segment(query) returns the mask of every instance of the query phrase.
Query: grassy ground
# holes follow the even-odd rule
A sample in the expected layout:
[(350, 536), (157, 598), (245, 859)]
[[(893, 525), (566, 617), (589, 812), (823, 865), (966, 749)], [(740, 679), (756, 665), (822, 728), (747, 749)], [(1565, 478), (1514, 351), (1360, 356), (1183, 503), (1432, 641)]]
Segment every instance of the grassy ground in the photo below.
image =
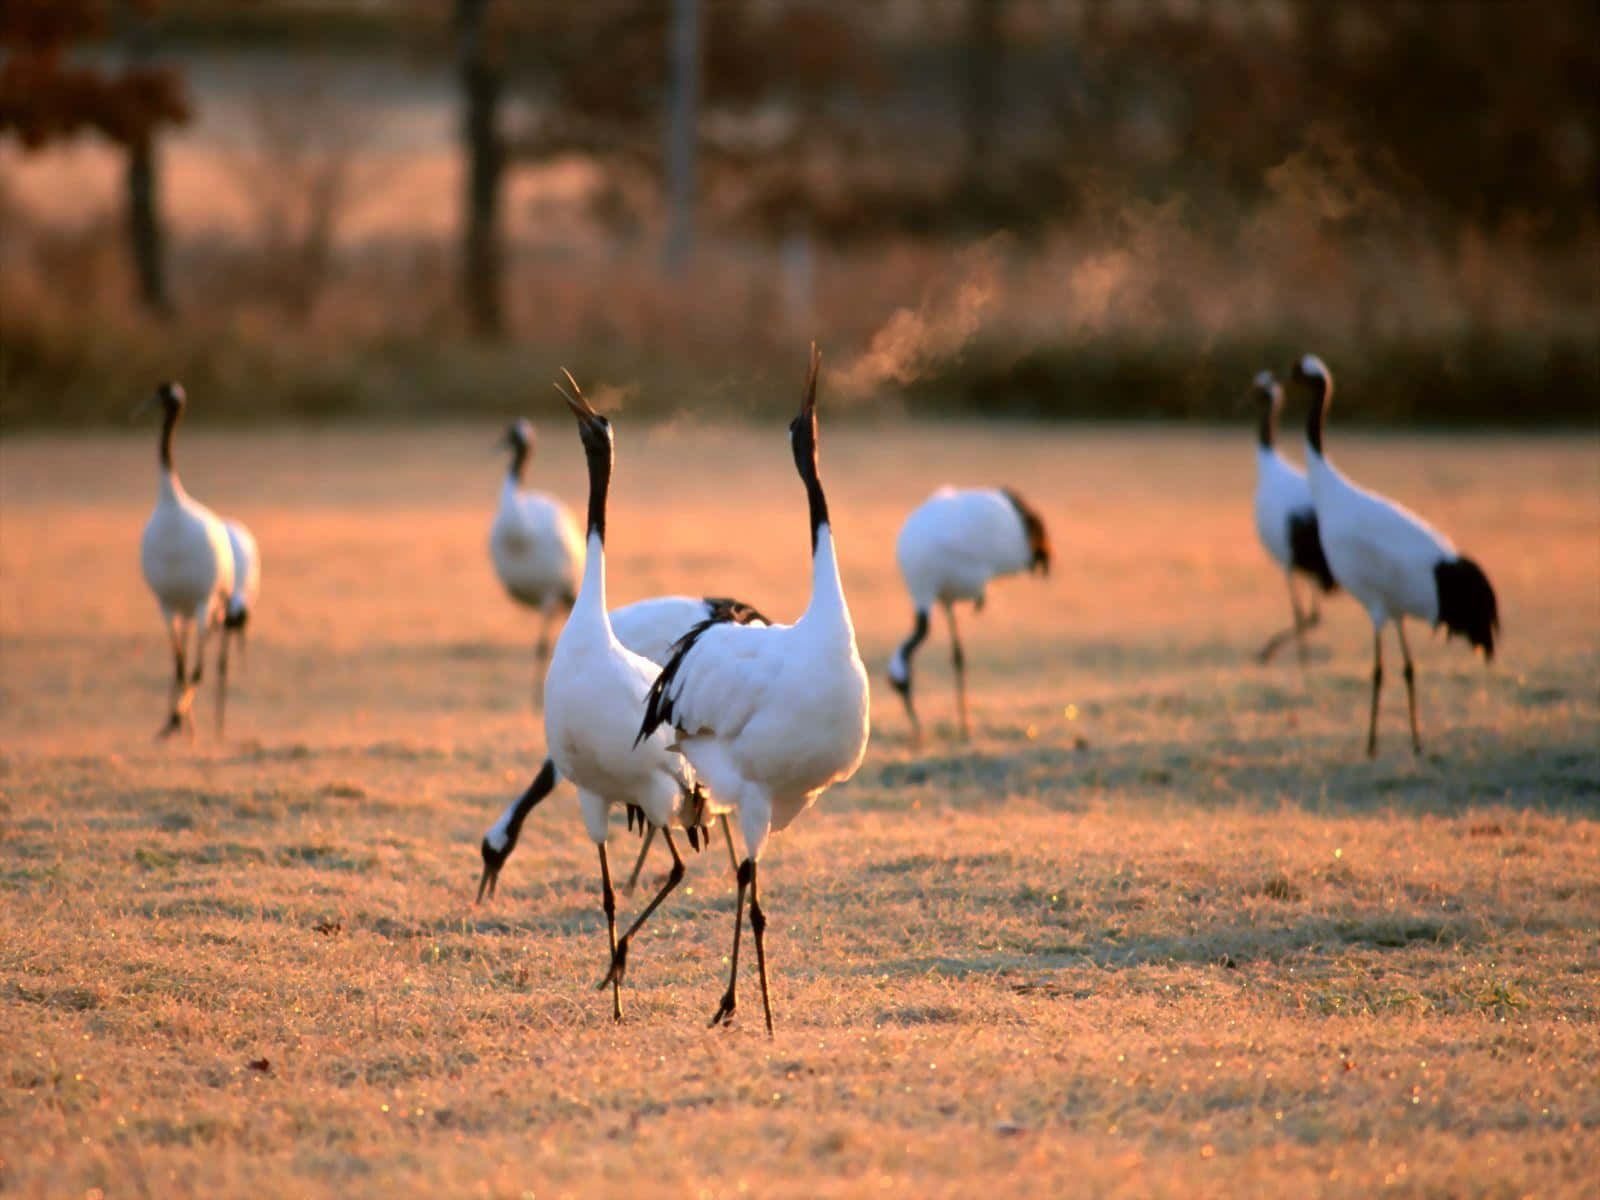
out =
[[(1600, 457), (1592, 438), (1330, 438), (1344, 467), (1428, 514), (1492, 572), (1505, 612), (1504, 650), (1492, 669), (1417, 631), (1426, 755), (1409, 754), (1399, 676), (1386, 698), (1379, 760), (1362, 758), (1370, 630), (1348, 599), (1330, 602), (1309, 670), (1250, 661), (1288, 606), (1249, 528), (1249, 433), (936, 424), (823, 437), (848, 591), (875, 681), (874, 739), (861, 773), (775, 841), (765, 861), (778, 1036), (762, 1035), (752, 977), (734, 1029), (704, 1030), (721, 990), (732, 890), (717, 846), (634, 949), (621, 1028), (609, 1023), (594, 858), (565, 787), (531, 821), (494, 904), (474, 909), (478, 837), (539, 761), (543, 734), (529, 711), (531, 623), (498, 594), (484, 548), (499, 466), (491, 427), (179, 437), (179, 463), (191, 491), (255, 527), (266, 555), (265, 598), (222, 744), (203, 726), (192, 744), (156, 745), (168, 668), (154, 608), (138, 576), (136, 539), (154, 492), (154, 436), (11, 437), (0, 448), (0, 1191), (15, 1195), (348, 1194), (971, 1195), (988, 1186), (1039, 1194), (1585, 1195), (1600, 1168)], [(671, 590), (733, 592), (786, 619), (804, 605), (805, 509), (781, 433), (637, 426), (622, 417), (612, 534), (613, 601)], [(1050, 580), (1004, 582), (965, 629), (978, 719), (971, 743), (954, 742), (943, 630), (918, 659), (929, 742), (916, 750), (880, 669), (910, 618), (892, 566), (892, 536), (905, 509), (943, 479), (1013, 483), (1047, 514), (1060, 557)], [(582, 467), (570, 421), (544, 416), (539, 483), (577, 500)]]

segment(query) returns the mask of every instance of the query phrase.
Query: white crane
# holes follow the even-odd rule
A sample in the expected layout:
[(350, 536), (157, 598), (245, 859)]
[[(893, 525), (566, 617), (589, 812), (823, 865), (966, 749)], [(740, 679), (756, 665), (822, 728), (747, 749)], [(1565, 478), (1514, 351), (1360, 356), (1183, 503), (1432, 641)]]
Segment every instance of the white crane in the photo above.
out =
[(1048, 574), (1052, 551), (1042, 518), (1015, 491), (1008, 489), (958, 489), (942, 487), (907, 517), (897, 538), (896, 554), (902, 576), (914, 603), (914, 629), (894, 652), (888, 666), (888, 679), (903, 700), (915, 737), (920, 740), (920, 726), (912, 698), (911, 657), (928, 633), (928, 613), (935, 602), (943, 607), (950, 634), (961, 734), (968, 737), (969, 725), (965, 686), (965, 663), (953, 605), (958, 601), (971, 601), (979, 612), (984, 604), (987, 585), (994, 578), (1026, 571)]
[(1447, 629), (1447, 637), (1459, 634), (1492, 661), (1499, 624), (1497, 599), (1489, 580), (1477, 563), (1459, 553), (1447, 538), (1405, 508), (1352, 483), (1325, 458), (1323, 447), (1324, 416), (1332, 395), (1332, 377), (1320, 359), (1308, 353), (1296, 363), (1291, 378), (1307, 387), (1311, 400), (1307, 428), (1307, 474), (1319, 524), (1320, 537), (1336, 581), (1365, 607), (1374, 627), (1374, 661), (1367, 756), (1376, 755), (1376, 725), (1382, 677), (1382, 627), (1393, 620), (1403, 655), (1413, 751), (1421, 753), (1415, 697), (1414, 668), (1403, 629), (1403, 618), (1410, 615)]
[(218, 693), (217, 724), (218, 734), (222, 734), (228, 671), (228, 654), (230, 638), (237, 637), (242, 654), (245, 646), (246, 628), (259, 597), (261, 560), (257, 543), (249, 529), (237, 520), (228, 519), (224, 522), (234, 563), (234, 585), (227, 601), (220, 638), (218, 661)]
[[(677, 751), (670, 749), (665, 731), (642, 741), (634, 736), (646, 696), (660, 668), (624, 647), (617, 637), (606, 609), (605, 536), (606, 499), (615, 452), (610, 422), (593, 409), (569, 374), (571, 390), (562, 393), (577, 419), (587, 461), (590, 484), (585, 569), (575, 604), (556, 642), (545, 684), (544, 702), (547, 751), (556, 771), (576, 784), (585, 827), (598, 849), (612, 961), (601, 986), (611, 986), (614, 1020), (621, 1020), (620, 989), (630, 939), (683, 878), (684, 867), (669, 826), (703, 827), (706, 799), (692, 768)], [(614, 803), (630, 807), (630, 825), (637, 816), (660, 832), (674, 863), (662, 888), (619, 940), (616, 930), (615, 901), (606, 848), (609, 810)]]
[[(727, 621), (744, 624), (767, 624), (766, 619), (752, 607), (737, 600), (720, 597), (663, 596), (643, 600), (611, 610), (609, 615), (616, 638), (627, 649), (657, 665), (667, 661), (673, 643), (701, 621)], [(506, 808), (482, 839), (480, 849), (483, 865), (476, 901), (495, 895), (499, 873), (516, 846), (524, 822), (530, 812), (553, 790), (560, 778), (552, 760), (547, 758), (526, 790)], [(647, 825), (639, 856), (622, 891), (631, 893), (654, 835), (654, 827)], [(697, 831), (691, 828), (689, 835), (697, 840)]]
[[(192, 723), (193, 694), (202, 678), (206, 641), (211, 627), (224, 619), (227, 601), (234, 588), (234, 563), (226, 526), (214, 513), (186, 493), (173, 465), (173, 434), (186, 406), (186, 394), (180, 383), (164, 382), (135, 412), (143, 412), (152, 402), (161, 404), (164, 416), (159, 442), (160, 481), (157, 501), (141, 538), (141, 565), (144, 576), (160, 607), (174, 657), (175, 674), (170, 694), (170, 713), (158, 736), (167, 736)], [(191, 629), (195, 634), (192, 675), (185, 671)]]
[[(1275, 428), (1283, 400), (1283, 389), (1269, 370), (1256, 375), (1253, 387), (1258, 410), (1257, 480), (1254, 498), (1254, 516), (1258, 536), (1265, 551), (1286, 573), (1293, 624), (1269, 639), (1257, 656), (1264, 665), (1288, 638), (1295, 638), (1302, 664), (1306, 658), (1305, 633), (1321, 622), (1316, 588), (1328, 594), (1338, 589), (1320, 542), (1317, 518), (1305, 472), (1284, 459), (1275, 448)], [(1303, 613), (1295, 586), (1295, 571), (1303, 572), (1313, 583), (1310, 613)]]
[[(557, 613), (570, 611), (583, 558), (583, 543), (570, 510), (555, 497), (520, 486), (536, 442), (535, 428), (525, 417), (509, 425), (502, 443), (511, 451), (510, 465), (502, 485), (499, 505), (491, 527), (489, 543), (492, 561), (502, 585), (514, 600), (541, 612), (541, 628), (535, 656), (542, 670), (548, 662), (551, 625)], [(542, 684), (535, 683), (535, 703), (542, 696)]]
[(735, 1012), (740, 932), (746, 893), (756, 948), (767, 1031), (773, 1031), (764, 944), (766, 920), (759, 898), (757, 863), (770, 834), (784, 829), (828, 787), (853, 775), (863, 758), (869, 735), (868, 684), (841, 581), (825, 496), (817, 472), (816, 389), (820, 355), (813, 342), (800, 412), (790, 426), (793, 459), (808, 496), (812, 562), (811, 598), (805, 612), (794, 625), (752, 626), (703, 622), (683, 638), (649, 691), (638, 739), (658, 738), (664, 725), (676, 729), (678, 746), (709, 790), (711, 812), (737, 811), (747, 853), (739, 868), (729, 985), (711, 1024), (726, 1021)]

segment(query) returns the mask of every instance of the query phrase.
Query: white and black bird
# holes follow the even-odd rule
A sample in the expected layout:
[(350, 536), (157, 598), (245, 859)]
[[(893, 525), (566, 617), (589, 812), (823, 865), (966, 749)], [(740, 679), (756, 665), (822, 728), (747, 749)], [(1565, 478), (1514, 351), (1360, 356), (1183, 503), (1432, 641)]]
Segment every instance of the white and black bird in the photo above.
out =
[(806, 610), (794, 625), (757, 626), (702, 622), (681, 640), (649, 692), (638, 736), (645, 743), (673, 727), (679, 747), (708, 790), (711, 812), (736, 812), (746, 851), (739, 868), (729, 984), (711, 1024), (727, 1020), (735, 1012), (740, 932), (747, 893), (768, 1033), (773, 1029), (763, 940), (767, 921), (760, 900), (756, 865), (771, 833), (783, 830), (827, 788), (852, 776), (864, 757), (869, 734), (868, 684), (842, 585), (826, 500), (817, 469), (816, 387), (821, 355), (813, 343), (800, 411), (789, 427), (794, 462), (807, 491), (812, 559), (811, 596)]
[[(1306, 656), (1305, 633), (1321, 622), (1317, 594), (1337, 591), (1337, 585), (1321, 545), (1317, 518), (1305, 472), (1284, 459), (1275, 447), (1276, 424), (1283, 400), (1283, 389), (1270, 371), (1261, 371), (1252, 384), (1258, 411), (1257, 477), (1254, 498), (1254, 515), (1258, 538), (1269, 556), (1285, 572), (1292, 612), (1292, 625), (1270, 638), (1257, 655), (1260, 662), (1267, 663), (1279, 647), (1290, 638), (1296, 639), (1302, 663)], [(1308, 576), (1313, 586), (1309, 612), (1303, 612), (1295, 584), (1296, 571)]]
[[(509, 426), (502, 442), (512, 453), (489, 538), (490, 553), (498, 578), (512, 599), (541, 613), (541, 627), (535, 655), (541, 667), (548, 661), (552, 621), (571, 609), (583, 560), (583, 543), (571, 512), (560, 501), (549, 494), (521, 487), (525, 471), (537, 441), (534, 426), (521, 418)], [(542, 687), (536, 683), (535, 700), (542, 694)]]
[(988, 583), (998, 577), (1027, 571), (1048, 575), (1053, 551), (1040, 514), (1011, 489), (957, 489), (943, 486), (908, 516), (896, 540), (896, 558), (914, 607), (914, 626), (909, 636), (895, 649), (888, 666), (888, 679), (903, 700), (915, 737), (920, 738), (920, 725), (912, 697), (912, 656), (928, 633), (929, 613), (935, 602), (943, 608), (950, 633), (961, 736), (970, 734), (965, 685), (965, 663), (953, 605), (959, 601), (971, 601), (976, 612), (983, 609)]
[(259, 548), (253, 535), (243, 523), (232, 519), (224, 520), (234, 564), (234, 583), (224, 611), (218, 658), (218, 733), (222, 733), (227, 685), (230, 640), (236, 638), (243, 653), (247, 627), (258, 600), (260, 591), (261, 563)]
[(1376, 754), (1376, 725), (1382, 678), (1382, 628), (1393, 620), (1403, 655), (1413, 750), (1421, 753), (1415, 694), (1415, 671), (1403, 629), (1404, 617), (1413, 616), (1447, 630), (1447, 637), (1459, 634), (1492, 661), (1499, 624), (1497, 597), (1484, 571), (1475, 561), (1458, 553), (1448, 539), (1410, 511), (1351, 482), (1326, 459), (1323, 440), (1324, 420), (1333, 390), (1331, 375), (1319, 358), (1307, 354), (1296, 363), (1291, 377), (1306, 388), (1311, 399), (1307, 427), (1307, 474), (1323, 547), (1336, 581), (1366, 609), (1374, 627), (1374, 662), (1367, 756)]
[[(668, 661), (672, 645), (695, 625), (703, 621), (728, 621), (743, 624), (767, 624), (766, 618), (742, 601), (721, 597), (662, 596), (643, 600), (611, 610), (610, 617), (616, 638), (625, 648), (657, 665)], [(547, 758), (523, 793), (507, 807), (482, 839), (480, 850), (483, 864), (476, 901), (495, 895), (499, 873), (514, 850), (527, 815), (547, 797), (561, 779), (552, 760)], [(655, 827), (647, 825), (639, 856), (622, 891), (631, 892), (654, 836)]]
[[(606, 606), (605, 538), (607, 493), (615, 454), (611, 422), (594, 410), (569, 374), (570, 391), (562, 392), (578, 423), (590, 480), (584, 574), (572, 610), (556, 642), (545, 684), (544, 702), (547, 751), (555, 770), (577, 786), (584, 825), (598, 849), (612, 960), (601, 986), (610, 983), (614, 1019), (621, 1020), (620, 988), (631, 938), (684, 877), (684, 866), (670, 830), (674, 823), (695, 831), (696, 846), (703, 828), (705, 798), (691, 765), (670, 745), (666, 730), (644, 740), (635, 737), (647, 695), (660, 667), (623, 646), (615, 633)], [(615, 900), (606, 848), (609, 812), (613, 804), (622, 804), (661, 834), (673, 861), (665, 884), (619, 940), (616, 930)]]
[[(221, 624), (234, 583), (234, 563), (226, 526), (212, 511), (186, 493), (173, 464), (174, 431), (186, 407), (186, 393), (180, 384), (169, 381), (158, 386), (152, 398), (141, 403), (135, 412), (143, 412), (152, 402), (160, 405), (164, 414), (159, 443), (160, 481), (157, 502), (140, 539), (142, 572), (160, 607), (174, 657), (174, 675), (170, 694), (169, 717), (157, 735), (167, 736), (192, 723), (192, 703), (201, 679), (206, 642), (212, 626)], [(193, 672), (186, 672), (191, 631), (194, 635)]]

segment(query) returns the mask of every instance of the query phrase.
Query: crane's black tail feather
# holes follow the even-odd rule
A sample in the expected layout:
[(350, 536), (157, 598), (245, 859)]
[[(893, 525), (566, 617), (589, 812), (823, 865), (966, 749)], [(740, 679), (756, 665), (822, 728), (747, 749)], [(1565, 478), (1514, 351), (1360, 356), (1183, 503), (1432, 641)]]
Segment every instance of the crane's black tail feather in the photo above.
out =
[(1473, 647), (1482, 648), (1487, 659), (1492, 660), (1496, 638), (1500, 625), (1496, 595), (1484, 571), (1472, 560), (1463, 556), (1436, 564), (1434, 571), (1439, 604), (1437, 625), (1446, 626), (1447, 636), (1462, 635)]

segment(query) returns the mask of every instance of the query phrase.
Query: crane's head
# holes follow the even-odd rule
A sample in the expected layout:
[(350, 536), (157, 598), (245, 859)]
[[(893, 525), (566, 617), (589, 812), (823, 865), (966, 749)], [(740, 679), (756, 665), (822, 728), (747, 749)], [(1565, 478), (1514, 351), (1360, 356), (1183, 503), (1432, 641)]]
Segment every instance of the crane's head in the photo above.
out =
[(1281, 407), (1283, 399), (1283, 389), (1270, 370), (1263, 370), (1254, 378), (1252, 389), (1258, 408), (1274, 411)]
[(1331, 375), (1322, 360), (1315, 355), (1309, 353), (1302, 356), (1294, 366), (1291, 377), (1296, 381), (1306, 383), (1314, 388), (1327, 388), (1331, 380)]
[(501, 443), (505, 447), (521, 453), (530, 453), (536, 444), (536, 432), (532, 422), (525, 418), (519, 418), (508, 426)]
[(614, 435), (610, 421), (594, 409), (570, 372), (563, 368), (565, 384), (559, 381), (554, 385), (577, 419), (581, 439), (592, 469), (602, 462), (608, 472), (614, 455)]
[(513, 847), (509, 844), (498, 848), (492, 845), (490, 838), (486, 836), (481, 843), (480, 849), (483, 865), (476, 902), (481, 903), (487, 895), (491, 900), (495, 896), (499, 874)]
[(134, 407), (132, 416), (139, 417), (153, 405), (159, 405), (167, 417), (174, 418), (182, 413), (186, 406), (186, 393), (181, 383), (174, 381), (162, 381), (152, 393)]
[(791, 423), (789, 429), (796, 465), (803, 475), (815, 471), (817, 439), (816, 392), (821, 355), (816, 343), (812, 341), (808, 370), (803, 390), (801, 408)]

